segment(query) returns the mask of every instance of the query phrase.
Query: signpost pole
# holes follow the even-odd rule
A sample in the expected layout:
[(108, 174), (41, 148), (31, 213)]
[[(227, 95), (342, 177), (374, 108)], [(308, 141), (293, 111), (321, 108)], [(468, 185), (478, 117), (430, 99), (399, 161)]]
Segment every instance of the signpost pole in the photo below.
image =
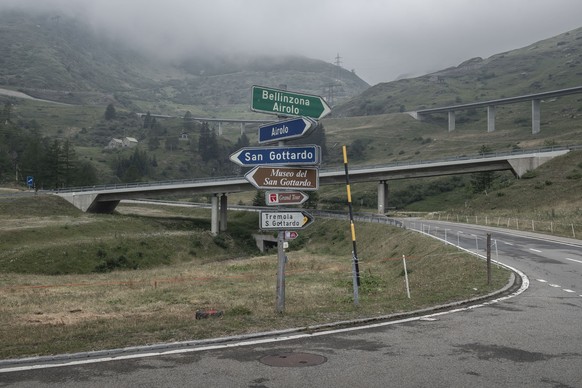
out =
[[(285, 231), (281, 229), (278, 230), (277, 247), (278, 266), (277, 275), (277, 283), (276, 287), (277, 291), (276, 300), (276, 312), (283, 315), (285, 308), (285, 271), (286, 257), (284, 247), (284, 243)], [(278, 144), (281, 147), (285, 147), (285, 141), (279, 141)]]
[(284, 237), (285, 231), (279, 229), (277, 241), (278, 259), (277, 283), (276, 287), (277, 289), (276, 304), (276, 312), (281, 314), (284, 313), (285, 307), (285, 271), (286, 257), (284, 249)]
[[(277, 115), (282, 121), (259, 128), (259, 143), (278, 142), (278, 147), (258, 149), (249, 147), (243, 148), (230, 156), (230, 160), (242, 166), (257, 166), (245, 175), (245, 179), (258, 189), (283, 190), (318, 190), (319, 182), (319, 167), (309, 168), (304, 165), (314, 165), (319, 166), (321, 150), (319, 146), (290, 147), (285, 149), (285, 140), (301, 137), (318, 126), (316, 120), (323, 118), (331, 112), (331, 108), (324, 99), (318, 96), (300, 93), (288, 92), (285, 85), (281, 85), (281, 89), (253, 86), (251, 92), (251, 110), (264, 113)], [(262, 230), (278, 230), (277, 253), (278, 263), (276, 293), (276, 312), (282, 314), (285, 309), (285, 267), (287, 259), (285, 252), (285, 229), (302, 229), (313, 221), (311, 215), (302, 211), (282, 211), (272, 212), (260, 211), (260, 226)], [(308, 198), (303, 192), (288, 192), (284, 200), (278, 193), (273, 193), (274, 201), (268, 200), (267, 205), (301, 204)], [(294, 168), (287, 166), (291, 164), (303, 167)], [(289, 115), (297, 118), (289, 120)]]

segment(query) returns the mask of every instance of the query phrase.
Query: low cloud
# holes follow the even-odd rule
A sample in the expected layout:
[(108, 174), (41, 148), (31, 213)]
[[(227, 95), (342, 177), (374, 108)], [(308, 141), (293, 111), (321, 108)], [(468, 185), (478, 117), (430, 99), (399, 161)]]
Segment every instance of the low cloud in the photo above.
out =
[(321, 0), (316, 2), (309, 0), (215, 0), (211, 1), (189, 0), (142, 1), (134, 0), (2, 0), (0, 10), (15, 8), (63, 14), (83, 20), (98, 31), (164, 58), (176, 59), (197, 53), (219, 52), (234, 55), (245, 54), (299, 54), (333, 63), (338, 53), (343, 67), (356, 70), (357, 74), (372, 84), (392, 80), (402, 74), (419, 74), (455, 65), (469, 58), (479, 56), (484, 57), (524, 46), (581, 26), (582, 2), (575, 0), (496, 0), (473, 2), (462, 0), (410, 0), (405, 2), (393, 0)]

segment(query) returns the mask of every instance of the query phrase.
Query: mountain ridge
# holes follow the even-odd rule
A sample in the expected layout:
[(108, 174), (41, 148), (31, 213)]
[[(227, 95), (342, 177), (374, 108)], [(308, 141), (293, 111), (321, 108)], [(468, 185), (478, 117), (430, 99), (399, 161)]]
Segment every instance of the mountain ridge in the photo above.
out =
[(25, 13), (21, 11), (2, 11), (0, 15), (0, 52), (6, 53), (0, 59), (0, 86), (19, 90), (35, 97), (76, 104), (104, 104), (113, 102), (128, 109), (143, 110), (161, 105), (170, 110), (181, 111), (194, 104), (209, 112), (209, 105), (230, 105), (247, 104), (249, 83), (267, 84), (274, 87), (285, 84), (291, 88), (315, 94), (332, 95), (335, 100), (351, 97), (370, 87), (354, 73), (330, 63), (301, 56), (257, 56), (248, 54), (216, 55), (209, 56), (205, 53), (195, 53), (181, 61), (163, 61), (99, 34), (78, 20), (60, 15)]
[(336, 116), (361, 116), (411, 111), (428, 108), (474, 102), (560, 89), (582, 85), (582, 27), (514, 50), (493, 55), (485, 59), (478, 57), (465, 60), (457, 66), (451, 67), (418, 77), (401, 79), (396, 81), (381, 83), (373, 86), (357, 97), (343, 103), (335, 109)]

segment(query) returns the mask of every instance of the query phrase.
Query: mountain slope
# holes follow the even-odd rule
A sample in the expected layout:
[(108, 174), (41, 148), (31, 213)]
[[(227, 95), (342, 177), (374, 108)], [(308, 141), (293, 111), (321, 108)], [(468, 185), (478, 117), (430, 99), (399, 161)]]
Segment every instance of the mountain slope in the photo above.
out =
[(284, 83), (291, 89), (327, 96), (332, 88), (334, 99), (346, 99), (364, 91), (369, 85), (351, 72), (328, 63), (302, 57), (267, 57), (212, 55), (197, 53), (178, 63), (164, 62), (126, 46), (122, 41), (113, 41), (93, 31), (81, 21), (59, 15), (33, 14), (14, 11), (2, 11), (0, 15), (0, 37), (0, 86), (20, 90), (36, 97), (76, 104), (99, 104), (114, 102), (134, 110), (143, 110), (151, 108), (182, 111), (198, 106), (201, 111), (211, 111), (217, 104), (226, 107), (239, 104), (248, 105), (250, 85), (259, 83), (274, 87)]
[(367, 90), (362, 94), (338, 107), (335, 112), (336, 116), (359, 116), (417, 110), (418, 109), (479, 101), (565, 88), (582, 85), (582, 28), (574, 30), (533, 44), (523, 48), (495, 55), (486, 59), (474, 58), (466, 61), (457, 66), (420, 77), (379, 84)]

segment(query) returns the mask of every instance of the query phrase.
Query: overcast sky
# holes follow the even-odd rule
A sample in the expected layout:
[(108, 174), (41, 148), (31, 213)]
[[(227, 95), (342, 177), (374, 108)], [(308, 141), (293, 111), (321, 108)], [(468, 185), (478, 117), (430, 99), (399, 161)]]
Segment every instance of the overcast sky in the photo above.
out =
[(371, 84), (393, 80), (403, 74), (418, 75), (456, 65), (468, 59), (479, 56), (485, 58), (498, 53), (526, 46), (530, 44), (582, 26), (582, 0), (576, 0), (0, 0), (0, 7), (31, 7), (86, 16), (93, 26), (121, 39), (127, 39), (139, 46), (175, 58), (201, 50), (219, 49), (235, 55), (243, 52), (303, 55), (333, 63), (339, 53), (342, 66), (349, 70), (354, 69), (359, 76)]

